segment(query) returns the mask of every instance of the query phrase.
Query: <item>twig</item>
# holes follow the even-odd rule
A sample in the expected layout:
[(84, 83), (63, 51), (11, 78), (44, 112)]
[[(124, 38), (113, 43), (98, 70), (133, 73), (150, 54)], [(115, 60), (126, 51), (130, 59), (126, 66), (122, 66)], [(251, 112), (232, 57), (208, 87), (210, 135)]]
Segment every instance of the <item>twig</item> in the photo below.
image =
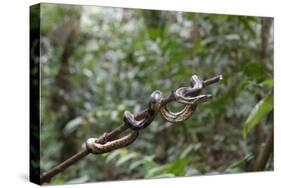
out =
[[(92, 152), (90, 149), (86, 148), (80, 151), (76, 154), (46, 172), (42, 173), (40, 176), (40, 183), (42, 184), (45, 182), (49, 182), (51, 179), (53, 177), (67, 168), (76, 162), (80, 160)], [(115, 139), (118, 136), (129, 128), (124, 122), (120, 126), (114, 129), (110, 132), (109, 133), (105, 133), (99, 137), (96, 141), (98, 143), (102, 144)], [(219, 81), (222, 80), (222, 76), (220, 75), (203, 81), (203, 87), (210, 85)], [(163, 99), (163, 104), (167, 104), (173, 101), (175, 101), (175, 96), (173, 91), (171, 94)], [(142, 119), (143, 115), (144, 117), (147, 112), (147, 109), (134, 116), (137, 120)]]

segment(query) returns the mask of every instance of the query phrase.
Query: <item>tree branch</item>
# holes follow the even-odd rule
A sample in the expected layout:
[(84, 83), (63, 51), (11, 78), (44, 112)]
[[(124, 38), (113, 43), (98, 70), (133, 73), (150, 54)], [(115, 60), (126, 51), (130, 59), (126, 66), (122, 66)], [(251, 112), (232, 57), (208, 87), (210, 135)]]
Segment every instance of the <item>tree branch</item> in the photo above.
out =
[[(53, 177), (67, 168), (76, 162), (80, 160), (92, 152), (90, 149), (86, 148), (80, 151), (76, 154), (46, 172), (42, 173), (40, 176), (40, 183), (42, 184), (45, 182), (49, 182), (51, 179)], [(103, 144), (109, 141), (113, 140), (118, 136), (129, 128), (126, 123), (122, 123), (120, 126), (114, 129), (110, 132), (109, 133), (105, 133), (99, 137), (96, 141), (98, 143)], [(203, 87), (213, 84), (221, 80), (222, 80), (222, 75), (220, 75), (203, 81)], [(175, 101), (175, 95), (173, 91), (171, 94), (163, 99), (163, 104), (167, 104), (173, 101)], [(143, 118), (148, 112), (147, 108), (146, 110), (143, 111), (137, 114), (135, 117), (138, 120)], [(191, 94), (193, 93), (189, 93), (187, 94)], [(97, 154), (99, 153), (94, 153)]]
[(86, 149), (83, 149), (76, 154), (66, 160), (50, 170), (46, 172), (41, 174), (40, 177), (40, 182), (41, 184), (45, 182), (49, 182), (50, 181), (52, 177), (61, 172), (65, 169), (73, 164), (86, 156), (90, 153), (91, 153), (91, 150), (87, 149), (89, 148), (84, 148)]

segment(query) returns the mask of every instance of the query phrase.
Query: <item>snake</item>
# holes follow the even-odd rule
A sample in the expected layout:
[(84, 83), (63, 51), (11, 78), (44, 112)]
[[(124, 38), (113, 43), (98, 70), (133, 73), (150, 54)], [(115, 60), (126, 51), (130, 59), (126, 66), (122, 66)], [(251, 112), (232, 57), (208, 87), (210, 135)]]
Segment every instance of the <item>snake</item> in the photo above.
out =
[(119, 148), (124, 147), (134, 142), (138, 135), (138, 130), (147, 127), (153, 120), (156, 114), (156, 113), (160, 106), (160, 102), (163, 97), (162, 98), (162, 94), (160, 91), (156, 91), (151, 94), (148, 110), (143, 113), (146, 115), (143, 115), (142, 119), (138, 121), (133, 114), (128, 111), (124, 111), (124, 123), (129, 126), (132, 130), (130, 133), (123, 137), (115, 140), (114, 141), (110, 141), (103, 143), (98, 143), (96, 138), (89, 138), (86, 142), (86, 147), (90, 149), (93, 153), (99, 154), (108, 152)]
[(172, 123), (176, 123), (184, 121), (191, 117), (196, 108), (198, 104), (208, 101), (212, 96), (207, 94), (205, 95), (199, 95), (199, 94), (203, 88), (203, 81), (193, 74), (191, 81), (192, 87), (182, 87), (177, 89), (174, 93), (175, 101), (186, 106), (179, 112), (172, 112), (168, 109), (167, 104), (163, 104), (164, 97), (161, 91), (157, 90), (151, 94), (150, 99), (147, 110), (140, 116), (134, 116), (130, 111), (125, 111), (123, 120), (126, 125), (130, 127), (131, 132), (125, 136), (115, 140), (106, 142), (105, 143), (97, 142), (98, 139), (94, 138), (89, 138), (86, 142), (86, 147), (90, 149), (94, 153), (99, 154), (108, 152), (128, 145), (135, 141), (138, 136), (139, 132), (138, 131), (145, 128), (152, 122), (156, 115), (158, 111), (159, 111), (163, 119)]
[(176, 101), (177, 102), (185, 105), (181, 111), (177, 112), (171, 112), (168, 108), (166, 104), (162, 104), (163, 99), (163, 95), (161, 91), (157, 90), (152, 93), (150, 99), (148, 110), (145, 115), (141, 120), (137, 120), (133, 114), (128, 111), (124, 111), (124, 121), (129, 125), (131, 129), (135, 130), (139, 130), (144, 128), (148, 126), (153, 120), (155, 116), (157, 111), (159, 110), (161, 115), (163, 119), (172, 123), (176, 123), (184, 121), (191, 117), (194, 111), (196, 110), (197, 104), (208, 101), (213, 95), (198, 95), (203, 87), (203, 82), (197, 75), (193, 75), (191, 79), (191, 83), (193, 87), (182, 87), (176, 90), (174, 94)]
[(203, 80), (200, 79), (197, 75), (193, 75), (191, 78), (191, 86), (193, 87), (182, 87), (177, 89), (175, 94), (178, 96), (195, 96), (199, 94), (203, 88), (204, 83)]
[(204, 102), (210, 99), (211, 97), (211, 95), (198, 95), (200, 96), (188, 98), (187, 101), (188, 101), (187, 103), (183, 103), (184, 101), (179, 102), (185, 104), (184, 108), (181, 111), (177, 112), (172, 112), (168, 109), (167, 105), (163, 105), (160, 109), (160, 111), (162, 118), (169, 122), (174, 123), (178, 123), (186, 120), (191, 117), (196, 108), (199, 103)]
[(121, 148), (126, 146), (130, 144), (135, 141), (138, 136), (138, 131), (134, 131), (134, 130), (122, 137), (113, 141), (109, 141), (103, 144), (98, 143), (97, 140), (99, 139), (95, 138), (89, 138), (86, 142), (86, 147), (91, 150), (92, 153), (99, 154), (109, 152), (113, 150)]
[(148, 106), (148, 110), (146, 111), (144, 116), (141, 120), (137, 120), (133, 114), (128, 111), (125, 111), (124, 114), (124, 122), (128, 124), (131, 129), (136, 130), (144, 129), (146, 127), (152, 122), (155, 116), (161, 105), (161, 102), (163, 98), (162, 92), (161, 92), (158, 90), (157, 90), (153, 92), (150, 97), (150, 101)]
[(172, 123), (176, 123), (184, 121), (191, 117), (194, 111), (195, 111), (198, 104), (201, 103), (205, 102), (211, 99), (212, 95), (198, 95), (201, 91), (203, 88), (203, 80), (199, 79), (197, 75), (193, 75), (191, 79), (191, 82), (193, 87), (182, 87), (177, 89), (174, 93), (175, 98), (176, 102), (180, 103), (185, 105), (183, 109), (181, 111), (177, 112), (172, 112), (168, 109), (167, 105), (162, 105), (160, 109), (160, 112), (163, 119)]

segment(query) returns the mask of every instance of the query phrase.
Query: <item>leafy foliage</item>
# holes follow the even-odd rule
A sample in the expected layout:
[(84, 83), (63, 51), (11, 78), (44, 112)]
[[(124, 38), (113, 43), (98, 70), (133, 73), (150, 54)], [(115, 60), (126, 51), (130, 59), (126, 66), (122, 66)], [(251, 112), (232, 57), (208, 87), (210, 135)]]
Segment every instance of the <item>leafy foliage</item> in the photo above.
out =
[(253, 129), (256, 125), (256, 124), (260, 122), (264, 116), (266, 116), (268, 112), (272, 110), (273, 106), (273, 97), (272, 95), (268, 95), (257, 104), (255, 106), (251, 112), (244, 125), (243, 131), (243, 135), (245, 139), (251, 129)]
[(190, 120), (174, 125), (164, 121), (158, 117), (139, 137), (132, 145), (100, 156), (90, 155), (52, 179), (51, 184), (71, 183), (97, 181), (148, 178), (186, 176), (240, 172), (249, 171), (248, 166), (256, 157), (255, 146), (262, 144), (255, 141), (254, 127), (257, 123), (261, 124), (261, 139), (264, 140), (273, 123), (273, 96), (267, 94), (272, 92), (273, 86), (273, 38), (271, 32), (268, 37), (266, 64), (261, 63), (262, 42), (261, 37), (262, 18), (242, 16), (219, 15), (177, 12), (81, 6), (42, 4), (41, 39), (41, 108), (42, 112), (41, 123), (41, 170), (45, 171), (78, 151), (88, 137), (96, 137), (120, 125), (125, 110), (138, 112), (147, 107), (150, 94), (155, 90), (161, 90), (167, 95), (176, 88), (188, 85), (192, 73), (206, 79), (221, 73), (224, 79), (220, 83), (208, 88), (203, 92), (215, 95), (211, 101), (199, 106)]

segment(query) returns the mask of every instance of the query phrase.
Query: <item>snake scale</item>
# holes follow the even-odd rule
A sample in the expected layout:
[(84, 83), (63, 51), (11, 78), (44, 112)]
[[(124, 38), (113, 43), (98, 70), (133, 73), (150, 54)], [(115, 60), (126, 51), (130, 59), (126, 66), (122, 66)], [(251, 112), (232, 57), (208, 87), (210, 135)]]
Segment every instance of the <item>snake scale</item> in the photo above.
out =
[(138, 136), (138, 131), (131, 131), (130, 133), (123, 137), (113, 141), (106, 142), (105, 144), (101, 144), (96, 142), (97, 139), (95, 138), (89, 138), (86, 142), (87, 147), (90, 149), (91, 149), (92, 153), (99, 154), (108, 152), (119, 148), (124, 147), (130, 144), (135, 141), (135, 140)]
[(93, 153), (98, 154), (105, 153), (128, 145), (135, 141), (138, 136), (138, 131), (147, 127), (153, 120), (159, 111), (163, 119), (169, 122), (174, 123), (178, 123), (186, 120), (191, 117), (196, 108), (198, 104), (205, 102), (211, 99), (212, 95), (199, 95), (199, 94), (203, 88), (203, 81), (193, 74), (191, 81), (192, 87), (182, 87), (177, 89), (174, 93), (175, 101), (179, 103), (184, 105), (183, 109), (178, 112), (172, 112), (168, 109), (167, 104), (163, 104), (164, 97), (161, 91), (157, 90), (151, 94), (149, 103), (148, 108), (144, 113), (141, 118), (136, 118), (130, 111), (125, 111), (124, 114), (123, 122), (130, 128), (130, 132), (126, 135), (120, 138), (115, 140), (102, 143), (98, 143), (96, 138), (90, 138), (86, 141), (86, 145)]

